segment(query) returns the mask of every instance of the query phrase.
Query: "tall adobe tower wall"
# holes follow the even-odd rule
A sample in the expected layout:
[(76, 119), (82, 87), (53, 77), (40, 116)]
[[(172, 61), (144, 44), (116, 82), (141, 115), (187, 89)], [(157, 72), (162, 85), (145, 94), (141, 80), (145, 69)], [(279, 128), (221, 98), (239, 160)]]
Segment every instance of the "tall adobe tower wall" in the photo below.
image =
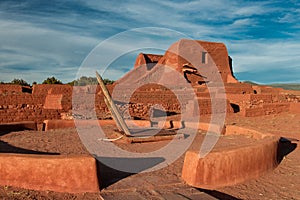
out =
[[(135, 69), (144, 64), (146, 64), (149, 71), (157, 64), (164, 65), (173, 68), (182, 73), (182, 68), (185, 63), (191, 63), (192, 66), (198, 69), (198, 71), (201, 75), (208, 76), (212, 79), (216, 78), (215, 73), (219, 73), (224, 83), (234, 83), (238, 82), (233, 75), (231, 63), (232, 61), (228, 54), (226, 46), (222, 43), (182, 39), (172, 44), (163, 56), (151, 54), (139, 54), (136, 60), (134, 67)], [(202, 79), (197, 76), (191, 74), (189, 78), (193, 82), (197, 82)], [(152, 63), (151, 67), (148, 67), (149, 64)]]

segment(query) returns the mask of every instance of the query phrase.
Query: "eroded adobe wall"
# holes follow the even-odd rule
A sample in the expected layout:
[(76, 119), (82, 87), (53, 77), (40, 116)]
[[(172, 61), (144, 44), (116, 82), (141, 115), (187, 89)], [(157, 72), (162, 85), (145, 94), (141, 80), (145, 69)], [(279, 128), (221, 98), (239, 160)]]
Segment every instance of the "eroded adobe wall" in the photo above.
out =
[[(31, 94), (22, 92), (20, 87), (6, 87), (5, 90), (7, 92), (0, 94), (4, 98), (0, 98), (0, 123), (5, 123), (27, 121), (33, 121), (39, 124), (48, 119), (66, 119), (74, 117), (85, 119), (107, 119), (112, 117), (104, 101), (103, 95), (99, 86), (78, 86), (74, 88), (68, 85), (35, 85)], [(186, 91), (184, 90), (178, 92), (177, 96), (171, 91), (160, 86), (150, 85), (139, 89), (131, 95), (129, 104), (125, 105), (125, 106), (116, 101), (116, 103), (125, 117), (132, 118), (132, 117), (144, 119), (149, 119), (150, 109), (157, 104), (162, 106), (165, 111), (170, 113), (180, 113), (184, 110), (194, 110), (197, 105), (201, 109), (199, 110), (200, 114), (211, 114), (212, 105), (211, 104), (210, 96), (207, 92), (202, 94), (206, 96), (198, 98), (198, 105), (188, 101), (186, 98)], [(227, 112), (232, 112), (229, 102), (227, 102)], [(111, 94), (113, 90), (113, 86), (107, 86)], [(128, 108), (129, 113), (124, 113), (122, 112)], [(180, 98), (182, 103), (180, 105), (178, 98)]]
[(246, 108), (241, 112), (243, 116), (248, 117), (262, 116), (266, 115), (277, 114), (284, 112), (286, 112), (290, 111), (290, 103), (272, 103), (268, 104), (263, 104), (259, 107)]
[(33, 86), (33, 90), (32, 94), (34, 98), (39, 104), (43, 104), (43, 108), (46, 109), (58, 109), (63, 111), (67, 111), (71, 109), (72, 95), (73, 87), (69, 85), (63, 85), (47, 84), (43, 84), (41, 85), (37, 85)]
[(150, 70), (151, 70), (154, 65), (164, 56), (162, 55), (152, 54), (148, 54), (140, 53), (137, 57), (134, 65), (134, 69), (140, 67), (142, 65), (147, 65), (147, 69)]
[[(205, 89), (205, 92), (194, 92), (195, 96), (191, 96), (192, 92), (185, 89), (179, 89), (171, 90), (159, 85), (153, 84), (148, 84), (140, 88), (133, 93), (130, 99), (129, 110), (131, 116), (140, 118), (145, 119), (149, 119), (149, 112), (151, 108), (156, 105), (161, 105), (165, 111), (175, 113), (190, 112), (188, 113), (194, 114), (207, 115), (212, 114), (212, 108), (214, 108), (215, 112), (222, 113), (232, 113), (233, 111), (230, 105), (229, 101), (225, 101), (226, 108), (220, 108), (216, 105), (221, 105), (225, 100), (221, 98), (216, 95), (212, 96)], [(212, 103), (216, 103), (215, 106), (212, 106)], [(198, 108), (200, 112), (195, 112)], [(192, 100), (196, 97), (196, 101)], [(211, 98), (214, 98), (213, 102)]]
[(33, 88), (32, 93), (22, 92), (22, 87), (13, 85), (0, 85), (0, 90), (2, 91), (0, 94), (0, 123), (4, 123), (26, 121), (34, 121), (41, 124), (43, 120), (48, 119), (58, 119), (61, 117), (60, 114), (67, 111), (71, 108), (71, 87), (64, 85), (35, 85)]
[(256, 85), (252, 86), (255, 91), (257, 91), (258, 94), (262, 93), (266, 93), (279, 94), (285, 91), (283, 90), (285, 89), (280, 88), (276, 88), (267, 86), (254, 86)]
[(251, 85), (250, 84), (242, 83), (225, 83), (224, 85), (226, 93), (227, 94), (254, 94), (255, 92)]
[(0, 94), (8, 94), (17, 93), (21, 93), (22, 91), (22, 86), (18, 85), (2, 84), (0, 86)]
[[(229, 86), (231, 87), (226, 86), (226, 94), (227, 98), (230, 102), (232, 104), (238, 105), (242, 115), (248, 117), (261, 116), (273, 114), (277, 114), (290, 111), (294, 109), (292, 105), (297, 104), (300, 100), (297, 96), (289, 93), (289, 92), (279, 88), (273, 88), (262, 86), (250, 86), (250, 87), (240, 84), (235, 84), (235, 86)], [(252, 92), (250, 91), (252, 87)]]
[[(74, 117), (85, 119), (107, 119), (112, 117), (105, 103), (100, 86), (78, 86), (74, 88), (68, 85), (34, 85), (32, 93), (24, 92), (20, 86), (0, 85), (0, 119), (0, 123), (5, 123), (27, 121), (33, 121), (37, 123), (41, 123), (47, 119), (66, 119)], [(115, 102), (126, 118), (134, 118), (149, 119), (151, 108), (156, 105), (161, 105), (166, 112), (173, 113), (181, 113), (185, 110), (191, 111), (195, 114), (198, 114), (194, 111), (198, 106), (200, 115), (208, 115), (212, 113), (212, 103), (211, 98), (214, 98), (215, 102), (222, 101), (221, 97), (224, 93), (224, 89), (217, 87), (208, 89), (204, 86), (194, 88), (195, 94), (197, 99), (198, 105), (188, 99), (187, 92), (183, 89), (176, 90), (176, 95), (170, 90), (161, 86), (153, 84), (144, 86), (135, 91), (130, 98), (129, 104), (122, 104), (122, 101)], [(243, 84), (225, 84), (226, 98), (226, 110), (216, 107), (218, 112), (227, 112), (225, 113), (239, 112), (246, 117), (269, 115), (293, 110), (297, 111), (297, 107), (300, 101), (297, 96), (283, 93), (276, 94), (270, 93), (264, 93), (254, 94), (254, 90), (251, 86)], [(112, 94), (114, 85), (108, 85), (109, 92)], [(233, 106), (238, 106), (238, 109)]]

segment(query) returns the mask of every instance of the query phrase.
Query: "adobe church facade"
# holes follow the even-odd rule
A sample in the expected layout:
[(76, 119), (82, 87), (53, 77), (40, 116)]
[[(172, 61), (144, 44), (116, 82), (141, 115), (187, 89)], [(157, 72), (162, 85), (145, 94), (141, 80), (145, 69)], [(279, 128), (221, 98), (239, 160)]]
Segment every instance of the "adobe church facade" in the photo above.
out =
[(178, 72), (183, 73), (183, 67), (187, 62), (194, 68), (198, 69), (198, 74), (189, 74), (187, 79), (191, 80), (192, 84), (195, 85), (199, 83), (199, 81), (205, 81), (199, 74), (205, 76), (210, 76), (210, 80), (213, 78), (215, 73), (219, 73), (224, 83), (237, 83), (237, 81), (233, 74), (232, 65), (232, 61), (229, 55), (226, 47), (223, 43), (211, 42), (195, 40), (181, 39), (171, 45), (164, 55), (147, 54), (141, 53), (137, 56), (134, 66), (134, 70), (143, 65), (147, 65), (147, 70), (151, 71), (154, 70), (157, 65), (165, 65), (173, 68), (177, 70)]

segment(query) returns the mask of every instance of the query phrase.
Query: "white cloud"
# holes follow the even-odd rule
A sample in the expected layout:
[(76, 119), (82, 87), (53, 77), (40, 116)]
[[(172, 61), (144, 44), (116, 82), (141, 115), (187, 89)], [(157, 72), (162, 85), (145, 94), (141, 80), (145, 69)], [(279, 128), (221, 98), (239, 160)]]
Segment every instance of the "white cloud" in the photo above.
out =
[[(0, 65), (1, 67), (13, 65), (19, 66), (23, 66), (26, 71), (26, 66), (30, 67), (36, 67), (36, 71), (41, 71), (41, 76), (39, 79), (45, 78), (43, 72), (54, 73), (58, 73), (62, 70), (63, 66), (69, 66), (73, 65), (73, 67), (79, 66), (81, 62), (92, 47), (100, 41), (94, 38), (77, 35), (76, 33), (71, 33), (49, 29), (51, 28), (38, 27), (31, 23), (27, 22), (21, 22), (5, 20), (0, 20), (0, 42), (1, 46), (0, 53), (1, 51), (0, 59), (1, 57)], [(69, 77), (69, 74), (64, 74), (63, 76)], [(6, 77), (4, 78), (10, 80), (12, 77)], [(14, 69), (11, 73), (15, 73)]]
[(235, 20), (233, 24), (232, 25), (233, 29), (235, 27), (242, 28), (240, 27), (250, 26), (254, 26), (256, 24), (255, 20), (247, 18), (243, 19), (241, 19)]
[(299, 22), (300, 14), (300, 9), (293, 9), (291, 10), (286, 13), (285, 14), (283, 17), (279, 18), (278, 22), (283, 23), (292, 23)]
[(264, 4), (260, 3), (256, 4), (258, 5), (253, 5), (244, 7), (240, 7), (240, 9), (237, 5), (236, 7), (236, 11), (232, 13), (236, 16), (241, 16), (245, 17), (248, 16), (264, 14), (269, 12), (270, 10), (271, 9), (267, 9)]
[[(106, 3), (100, 3), (96, 0), (85, 1), (86, 6), (103, 11), (111, 12), (118, 16), (129, 19), (129, 21), (135, 22), (136, 27), (147, 26), (153, 26), (157, 25), (161, 27), (165, 27), (186, 33), (193, 37), (200, 37), (207, 38), (212, 35), (219, 36), (225, 33), (222, 31), (225, 29), (232, 35), (236, 29), (244, 27), (246, 23), (254, 23), (254, 20), (249, 18), (254, 15), (262, 15), (273, 11), (273, 9), (266, 6), (266, 3), (261, 2), (247, 3), (238, 1), (218, 0), (204, 0), (200, 1), (178, 2), (154, 0), (141, 3), (137, 1), (129, 1), (123, 2), (116, 6), (112, 3), (104, 2)], [(231, 23), (235, 21), (234, 26), (220, 25), (214, 25), (209, 22), (222, 22)]]
[(239, 41), (233, 42), (228, 45), (229, 52), (232, 52), (231, 56), (233, 59), (235, 72), (245, 72), (271, 70), (278, 70), (282, 69), (284, 74), (288, 69), (296, 68), (300, 69), (300, 44), (293, 41), (280, 41), (258, 40), (249, 40), (247, 41)]

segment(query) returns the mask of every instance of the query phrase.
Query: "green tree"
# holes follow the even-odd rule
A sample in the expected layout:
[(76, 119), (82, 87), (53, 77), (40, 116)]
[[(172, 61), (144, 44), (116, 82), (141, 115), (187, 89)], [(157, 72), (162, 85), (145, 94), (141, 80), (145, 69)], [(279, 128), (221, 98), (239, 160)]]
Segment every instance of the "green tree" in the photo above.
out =
[(67, 83), (69, 85), (74, 86), (75, 84), (75, 80), (72, 81)]
[[(70, 85), (75, 86), (73, 85), (78, 86), (95, 85), (99, 84), (98, 83), (97, 78), (95, 77), (89, 77), (83, 76), (78, 79), (68, 83)], [(109, 79), (105, 79), (103, 80), (105, 84), (110, 84), (114, 83), (114, 81)]]
[(48, 78), (41, 83), (43, 84), (62, 84), (62, 82), (54, 77), (50, 77)]
[(115, 81), (108, 79), (103, 79), (104, 84), (107, 85), (113, 84)]
[(14, 79), (9, 83), (12, 84), (26, 86), (30, 86), (30, 84), (28, 84), (25, 80), (21, 79)]

